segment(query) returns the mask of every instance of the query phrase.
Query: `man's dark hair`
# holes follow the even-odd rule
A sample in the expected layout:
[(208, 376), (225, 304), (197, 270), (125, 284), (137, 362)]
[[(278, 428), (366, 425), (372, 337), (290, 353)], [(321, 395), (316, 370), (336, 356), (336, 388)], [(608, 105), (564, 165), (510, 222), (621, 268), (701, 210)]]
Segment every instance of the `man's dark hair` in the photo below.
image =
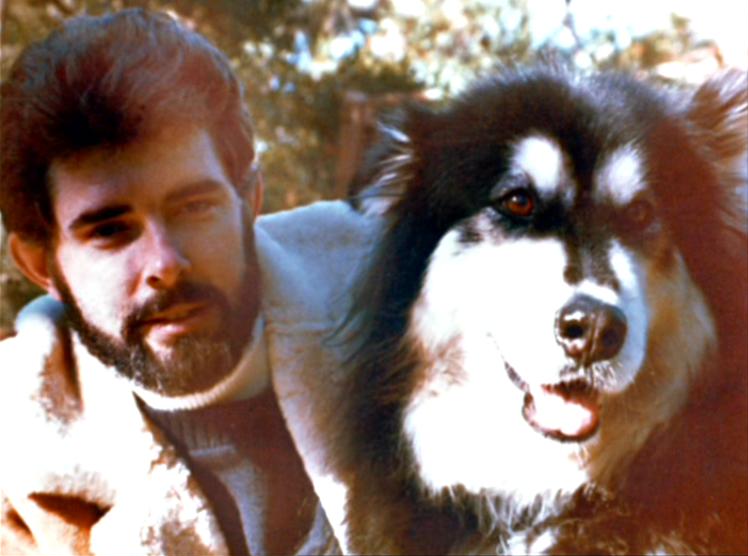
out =
[(242, 97), (243, 90), (224, 55), (203, 37), (179, 24), (167, 15), (134, 9), (99, 17), (82, 17), (71, 20), (44, 40), (28, 47), (15, 62), (0, 91), (0, 211), (7, 229), (31, 240), (45, 242), (50, 239), (54, 224), (48, 178), (51, 162), (96, 147), (118, 147), (128, 145), (160, 127), (177, 123), (191, 123), (208, 129), (229, 178), (240, 191), (249, 180), (254, 156), (252, 125)]

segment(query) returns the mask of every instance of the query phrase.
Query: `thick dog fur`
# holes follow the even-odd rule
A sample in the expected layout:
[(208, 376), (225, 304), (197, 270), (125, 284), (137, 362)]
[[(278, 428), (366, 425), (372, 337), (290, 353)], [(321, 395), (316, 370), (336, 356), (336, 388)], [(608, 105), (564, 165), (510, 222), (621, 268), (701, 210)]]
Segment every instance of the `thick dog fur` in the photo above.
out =
[[(381, 211), (389, 224), (371, 259), (350, 324), (350, 383), (340, 404), (336, 470), (348, 487), (348, 548), (360, 553), (748, 553), (748, 321), (748, 244), (746, 232), (746, 145), (748, 130), (746, 76), (738, 73), (720, 75), (694, 91), (662, 90), (617, 73), (582, 78), (554, 69), (510, 72), (480, 83), (440, 111), (412, 105), (386, 127), (361, 174), (363, 210)], [(624, 341), (601, 361), (571, 361), (554, 334), (563, 305), (581, 295), (606, 305), (627, 324)], [(528, 403), (549, 384), (562, 383), (566, 374), (595, 391), (597, 425), (561, 434), (538, 424)], [(528, 195), (533, 204), (529, 215), (523, 213)], [(519, 182), (520, 198), (511, 194)]]

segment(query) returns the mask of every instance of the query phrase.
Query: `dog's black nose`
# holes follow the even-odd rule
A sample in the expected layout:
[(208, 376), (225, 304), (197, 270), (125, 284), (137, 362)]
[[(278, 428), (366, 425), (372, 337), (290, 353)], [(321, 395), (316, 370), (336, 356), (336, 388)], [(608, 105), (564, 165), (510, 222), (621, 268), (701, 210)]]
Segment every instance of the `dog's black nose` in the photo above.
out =
[(558, 342), (563, 348), (568, 356), (585, 365), (594, 362), (613, 358), (622, 349), (627, 332), (627, 326), (626, 317), (620, 309), (587, 296), (577, 296), (559, 312), (556, 323), (556, 337)]

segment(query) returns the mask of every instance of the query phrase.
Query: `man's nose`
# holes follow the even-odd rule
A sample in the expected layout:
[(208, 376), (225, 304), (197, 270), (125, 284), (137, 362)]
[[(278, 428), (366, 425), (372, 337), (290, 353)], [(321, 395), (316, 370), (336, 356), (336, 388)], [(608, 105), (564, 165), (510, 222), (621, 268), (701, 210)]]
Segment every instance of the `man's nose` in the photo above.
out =
[(190, 261), (183, 253), (178, 243), (165, 227), (160, 225), (150, 225), (148, 232), (148, 241), (144, 274), (145, 284), (154, 289), (167, 289), (175, 285), (180, 279), (182, 275), (190, 266)]

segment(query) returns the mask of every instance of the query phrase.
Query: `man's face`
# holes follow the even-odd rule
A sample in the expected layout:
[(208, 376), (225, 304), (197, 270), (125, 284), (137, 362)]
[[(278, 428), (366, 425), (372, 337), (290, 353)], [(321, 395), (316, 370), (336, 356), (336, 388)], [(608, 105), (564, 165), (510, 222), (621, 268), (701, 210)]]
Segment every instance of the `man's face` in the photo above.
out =
[(201, 129), (175, 126), (146, 140), (117, 150), (101, 148), (54, 163), (51, 173), (53, 206), (57, 229), (51, 263), (54, 289), (68, 307), (72, 322), (93, 354), (148, 389), (166, 395), (184, 395), (206, 390), (230, 374), (249, 338), (258, 309), (259, 288), (252, 233), (252, 215), (228, 179), (208, 133)]

